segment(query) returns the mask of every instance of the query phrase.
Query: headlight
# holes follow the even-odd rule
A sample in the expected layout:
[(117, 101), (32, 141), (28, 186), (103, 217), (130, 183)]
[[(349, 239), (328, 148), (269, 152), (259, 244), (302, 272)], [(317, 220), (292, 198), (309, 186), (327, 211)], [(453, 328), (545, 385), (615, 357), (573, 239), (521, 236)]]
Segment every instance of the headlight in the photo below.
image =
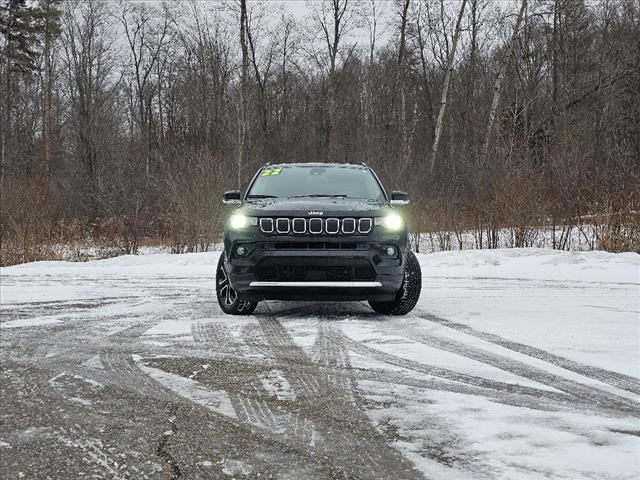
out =
[(401, 229), (403, 225), (403, 221), (401, 216), (396, 213), (392, 213), (385, 217), (384, 216), (383, 224), (386, 229), (393, 231), (397, 231)]
[(240, 230), (246, 228), (250, 223), (250, 218), (244, 215), (240, 214), (233, 214), (229, 220), (229, 224), (232, 229), (236, 230)]

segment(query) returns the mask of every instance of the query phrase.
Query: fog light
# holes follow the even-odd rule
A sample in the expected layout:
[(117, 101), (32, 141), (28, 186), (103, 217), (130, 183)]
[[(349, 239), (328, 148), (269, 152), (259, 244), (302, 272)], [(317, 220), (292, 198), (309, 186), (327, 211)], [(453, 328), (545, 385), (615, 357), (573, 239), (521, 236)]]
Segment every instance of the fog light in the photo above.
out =
[(244, 256), (247, 252), (247, 248), (243, 246), (238, 246), (236, 249), (236, 254), (239, 256)]
[(396, 253), (396, 249), (393, 247), (390, 246), (386, 248), (386, 254), (389, 256), (394, 256)]

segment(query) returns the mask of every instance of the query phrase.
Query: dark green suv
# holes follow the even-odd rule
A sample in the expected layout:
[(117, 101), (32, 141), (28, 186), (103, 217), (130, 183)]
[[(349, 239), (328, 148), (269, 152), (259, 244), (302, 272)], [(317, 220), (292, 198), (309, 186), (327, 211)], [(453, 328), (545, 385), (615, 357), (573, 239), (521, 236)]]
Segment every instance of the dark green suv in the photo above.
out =
[(378, 313), (401, 315), (410, 312), (417, 303), (421, 289), (421, 271), (416, 257), (408, 248), (406, 224), (397, 206), (407, 204), (409, 200), (406, 193), (394, 191), (388, 196), (375, 173), (366, 165), (300, 163), (266, 165), (257, 172), (243, 197), (238, 190), (225, 192), (223, 202), (239, 205), (226, 222), (224, 234), (224, 252), (220, 255), (216, 275), (216, 288), (219, 305), (228, 314), (251, 314), (260, 300), (321, 300), (340, 301), (367, 300), (373, 309)]

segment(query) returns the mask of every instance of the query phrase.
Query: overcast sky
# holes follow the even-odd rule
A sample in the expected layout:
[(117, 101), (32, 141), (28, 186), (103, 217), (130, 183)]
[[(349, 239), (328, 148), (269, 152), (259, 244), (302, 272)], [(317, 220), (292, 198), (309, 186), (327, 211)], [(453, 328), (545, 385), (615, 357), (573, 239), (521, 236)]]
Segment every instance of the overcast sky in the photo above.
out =
[[(352, 2), (352, 6), (357, 6), (360, 10), (370, 15), (374, 3), (375, 4), (376, 14), (379, 17), (377, 21), (377, 38), (376, 43), (378, 47), (384, 42), (388, 28), (388, 24), (391, 19), (395, 5), (393, 0), (358, 0)], [(327, 0), (263, 0), (261, 3), (270, 10), (277, 11), (283, 7), (298, 19), (302, 20), (313, 14), (314, 7), (318, 7), (322, 2), (327, 3)], [(348, 36), (351, 42), (356, 41), (359, 47), (367, 49), (370, 41), (368, 28), (365, 25), (350, 31)], [(249, 1), (249, 5), (254, 2)]]

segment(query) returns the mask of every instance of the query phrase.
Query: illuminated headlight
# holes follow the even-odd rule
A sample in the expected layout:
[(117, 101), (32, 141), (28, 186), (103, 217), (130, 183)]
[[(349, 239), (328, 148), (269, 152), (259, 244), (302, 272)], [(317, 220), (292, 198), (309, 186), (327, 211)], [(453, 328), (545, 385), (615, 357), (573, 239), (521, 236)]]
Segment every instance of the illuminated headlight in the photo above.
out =
[(399, 214), (395, 213), (391, 213), (385, 217), (380, 217), (375, 219), (375, 224), (384, 226), (388, 230), (392, 231), (396, 231), (400, 230), (403, 226), (403, 222), (402, 218)]
[(233, 214), (229, 220), (229, 225), (232, 229), (237, 230), (241, 230), (245, 228), (250, 225), (257, 225), (257, 218), (253, 217), (248, 217), (244, 215), (240, 214)]

